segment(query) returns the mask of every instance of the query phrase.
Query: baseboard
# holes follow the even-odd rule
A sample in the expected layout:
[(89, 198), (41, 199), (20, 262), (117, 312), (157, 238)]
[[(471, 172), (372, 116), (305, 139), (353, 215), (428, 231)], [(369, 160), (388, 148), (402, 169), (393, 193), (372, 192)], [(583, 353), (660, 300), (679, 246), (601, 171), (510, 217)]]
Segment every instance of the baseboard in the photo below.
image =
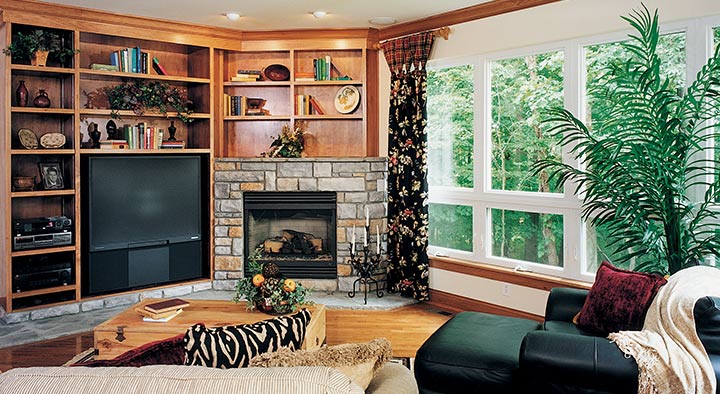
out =
[(434, 289), (430, 289), (430, 300), (427, 304), (455, 313), (465, 311), (472, 311), (488, 313), (499, 315), (529, 319), (541, 322), (545, 319), (543, 316), (538, 315), (501, 306), (457, 295)]

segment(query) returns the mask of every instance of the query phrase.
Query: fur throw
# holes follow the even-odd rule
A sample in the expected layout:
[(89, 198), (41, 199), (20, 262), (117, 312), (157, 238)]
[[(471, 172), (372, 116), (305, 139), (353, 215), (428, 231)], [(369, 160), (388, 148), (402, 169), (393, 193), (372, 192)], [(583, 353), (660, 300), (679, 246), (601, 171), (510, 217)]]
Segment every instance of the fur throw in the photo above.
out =
[(306, 366), (325, 366), (337, 369), (349, 376), (353, 382), (364, 389), (366, 389), (373, 377), (375, 372), (387, 362), (392, 357), (392, 351), (389, 341), (383, 337), (366, 343), (350, 344), (344, 344), (333, 346), (325, 346), (318, 349), (293, 351), (284, 347), (275, 352), (265, 353), (255, 357), (249, 362), (249, 367), (283, 367)]

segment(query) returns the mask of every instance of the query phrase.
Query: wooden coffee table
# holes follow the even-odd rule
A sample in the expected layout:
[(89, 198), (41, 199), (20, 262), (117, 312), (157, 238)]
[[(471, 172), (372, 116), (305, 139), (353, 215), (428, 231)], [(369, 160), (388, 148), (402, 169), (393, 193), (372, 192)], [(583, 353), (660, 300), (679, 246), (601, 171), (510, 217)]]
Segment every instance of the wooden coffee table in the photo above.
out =
[[(250, 312), (246, 310), (245, 302), (237, 303), (221, 300), (186, 300), (191, 304), (176, 317), (166, 323), (144, 322), (141, 315), (134, 310), (138, 307), (142, 307), (146, 304), (161, 301), (157, 299), (146, 299), (127, 310), (99, 325), (94, 330), (94, 343), (98, 353), (95, 359), (111, 359), (131, 349), (150, 342), (175, 336), (185, 332), (188, 328), (197, 323), (203, 323), (209, 327), (254, 323), (259, 321), (273, 318), (273, 316), (255, 310)], [(306, 308), (311, 312), (312, 317), (307, 329), (306, 337), (301, 349), (311, 349), (319, 347), (326, 341), (326, 322), (325, 305), (315, 304)]]

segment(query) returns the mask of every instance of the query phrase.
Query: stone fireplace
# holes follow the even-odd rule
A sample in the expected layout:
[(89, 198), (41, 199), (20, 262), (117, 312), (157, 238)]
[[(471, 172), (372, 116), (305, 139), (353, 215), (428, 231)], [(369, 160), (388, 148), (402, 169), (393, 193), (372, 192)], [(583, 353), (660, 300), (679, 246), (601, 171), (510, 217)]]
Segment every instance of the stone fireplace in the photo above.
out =
[(248, 260), (251, 255), (256, 255), (259, 263), (275, 262), (286, 276), (296, 278), (333, 279), (337, 277), (336, 230), (336, 204), (337, 198), (335, 192), (245, 192), (243, 200), (244, 238), (244, 250), (248, 251), (244, 256), (244, 274), (249, 275)]
[[(214, 275), (213, 288), (220, 290), (233, 290), (238, 278), (243, 277), (248, 253), (253, 253), (258, 245), (266, 239), (276, 236), (288, 229), (322, 238), (323, 249), (335, 254), (330, 261), (317, 263), (314, 270), (305, 268), (291, 274), (285, 273), (295, 267), (281, 268), (282, 272), (291, 277), (302, 278), (302, 283), (320, 290), (335, 290), (348, 291), (357, 277), (348, 260), (353, 227), (356, 226), (356, 239), (361, 240), (366, 207), (369, 213), (371, 230), (377, 225), (382, 229), (387, 227), (386, 185), (387, 167), (386, 158), (309, 158), (287, 159), (251, 158), (221, 158), (215, 160), (214, 169), (215, 220), (214, 225)], [(335, 231), (325, 235), (324, 227), (328, 224), (328, 217), (320, 217), (322, 209), (283, 209), (273, 213), (253, 213), (253, 204), (261, 204), (282, 195), (293, 197), (313, 194), (317, 192), (324, 192), (335, 196)], [(385, 277), (381, 266), (376, 277), (384, 285)], [(251, 228), (249, 233), (245, 222), (258, 227), (260, 234), (254, 235), (255, 231)], [(248, 202), (250, 206), (249, 217), (246, 211)]]

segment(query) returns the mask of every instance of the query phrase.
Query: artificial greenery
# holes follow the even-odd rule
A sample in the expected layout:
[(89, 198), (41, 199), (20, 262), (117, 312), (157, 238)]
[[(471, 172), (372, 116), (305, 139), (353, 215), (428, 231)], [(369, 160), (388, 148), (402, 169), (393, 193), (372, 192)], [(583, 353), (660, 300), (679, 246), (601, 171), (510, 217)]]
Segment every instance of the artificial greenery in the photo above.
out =
[(668, 79), (661, 71), (661, 61), (657, 52), (659, 35), (657, 10), (652, 14), (645, 6), (624, 18), (636, 31), (623, 46), (630, 55), (629, 60), (610, 64), (600, 84), (608, 88), (605, 95), (609, 105), (608, 120), (591, 128), (564, 108), (551, 109), (544, 123), (548, 130), (561, 138), (561, 142), (583, 166), (576, 168), (557, 159), (539, 160), (535, 166), (536, 174), (546, 170), (559, 186), (570, 180), (577, 185), (583, 204), (582, 217), (593, 226), (607, 228), (611, 246), (621, 263), (637, 259), (636, 270), (669, 274), (700, 262), (708, 255), (720, 256), (720, 237), (717, 231), (717, 215), (712, 209), (720, 199), (720, 178), (717, 171), (720, 162), (714, 158), (713, 143), (720, 141), (720, 53), (717, 49), (685, 92), (672, 88)]
[(14, 61), (20, 62), (30, 60), (36, 51), (48, 51), (50, 56), (57, 58), (61, 64), (66, 64), (66, 61), (72, 58), (78, 51), (70, 48), (64, 47), (60, 36), (54, 32), (40, 29), (35, 29), (28, 33), (18, 32), (16, 37), (9, 46), (2, 50), (5, 55), (12, 55)]
[(131, 110), (137, 115), (142, 115), (147, 110), (156, 110), (162, 114), (167, 115), (168, 110), (171, 109), (177, 112), (177, 117), (183, 122), (188, 123), (194, 121), (189, 116), (193, 113), (192, 108), (192, 101), (188, 99), (187, 92), (160, 81), (154, 81), (137, 80), (113, 86), (109, 86), (104, 89), (109, 101), (111, 112), (111, 117), (119, 118), (119, 110)]
[(257, 261), (263, 250), (262, 243), (248, 259), (249, 276), (238, 280), (236, 287), (236, 293), (233, 298), (234, 302), (246, 301), (247, 309), (251, 310), (257, 308), (267, 313), (282, 314), (293, 312), (302, 304), (308, 305), (313, 303), (305, 299), (311, 294), (311, 289), (305, 288), (302, 284), (286, 278), (275, 269), (275, 273), (269, 274), (265, 266)]
[(282, 129), (280, 134), (276, 136), (270, 146), (269, 151), (260, 153), (262, 157), (277, 157), (298, 158), (302, 156), (304, 149), (304, 135), (307, 123), (300, 120), (292, 131), (288, 125), (283, 125)]

